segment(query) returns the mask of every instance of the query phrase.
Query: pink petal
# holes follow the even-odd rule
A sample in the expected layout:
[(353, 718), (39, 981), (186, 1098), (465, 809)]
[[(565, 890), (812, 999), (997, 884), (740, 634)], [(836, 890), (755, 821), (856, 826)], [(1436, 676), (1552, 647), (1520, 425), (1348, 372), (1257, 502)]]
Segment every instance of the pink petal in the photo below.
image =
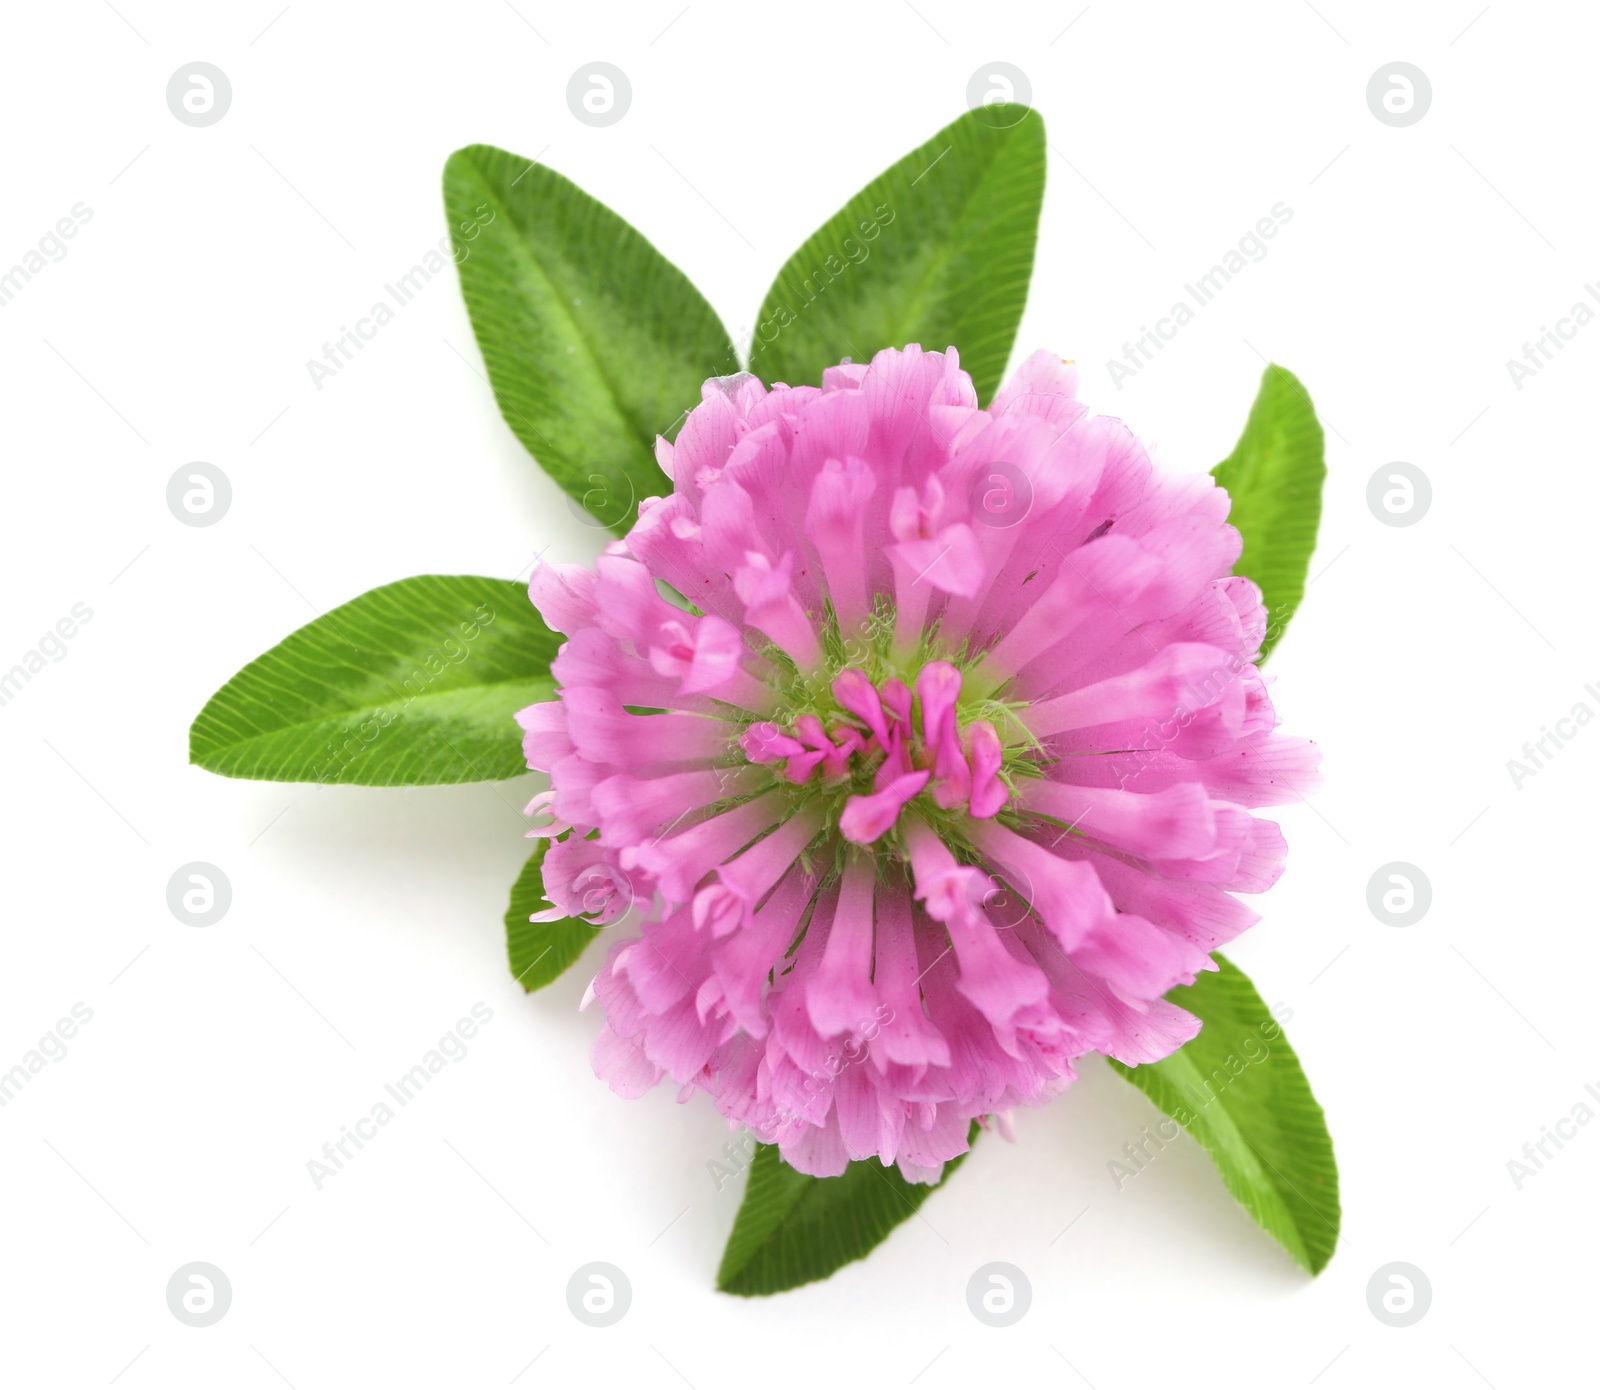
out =
[(897, 778), (882, 790), (871, 794), (857, 794), (848, 799), (839, 819), (839, 831), (846, 839), (858, 844), (871, 844), (893, 826), (902, 807), (926, 785), (932, 773), (925, 770), (911, 772)]

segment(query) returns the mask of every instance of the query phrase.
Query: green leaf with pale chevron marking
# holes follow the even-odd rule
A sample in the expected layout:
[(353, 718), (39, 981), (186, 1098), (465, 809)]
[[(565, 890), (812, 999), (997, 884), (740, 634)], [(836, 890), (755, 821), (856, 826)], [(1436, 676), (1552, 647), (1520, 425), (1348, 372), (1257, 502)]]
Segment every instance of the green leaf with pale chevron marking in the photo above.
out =
[(1172, 990), (1167, 999), (1202, 1019), (1202, 1031), (1177, 1052), (1159, 1062), (1130, 1067), (1112, 1060), (1111, 1066), (1185, 1127), (1211, 1155), (1230, 1194), (1311, 1274), (1319, 1273), (1334, 1253), (1340, 1222), (1337, 1166), (1324, 1115), (1281, 1028), (1246, 976), (1218, 955), (1219, 972), (1202, 974), (1193, 985)]
[[(876, 1157), (850, 1163), (841, 1177), (819, 1178), (799, 1172), (783, 1161), (775, 1145), (758, 1144), (750, 1168), (748, 1185), (718, 1273), (718, 1289), (740, 1295), (768, 1295), (827, 1277), (844, 1264), (864, 1257), (897, 1226), (914, 1215), (938, 1185), (908, 1183), (894, 1166), (885, 1167)], [(964, 1153), (946, 1163), (940, 1186), (966, 1157)], [(980, 1128), (975, 1122), (969, 1130), (969, 1143), (974, 1141)]]
[(1242, 533), (1243, 550), (1234, 572), (1250, 577), (1262, 591), (1268, 617), (1267, 632), (1262, 644), (1263, 659), (1276, 643), (1303, 596), (1309, 562), (1316, 543), (1321, 513), (1321, 492), (1325, 475), (1324, 434), (1309, 396), (1295, 375), (1274, 363), (1267, 366), (1243, 433), (1230, 456), (1212, 470), (1214, 478), (1233, 498), (1229, 521)]
[(995, 393), (1010, 354), (1028, 291), (1045, 180), (1045, 123), (1036, 112), (1018, 105), (986, 105), (964, 115), (868, 184), (806, 241), (780, 271), (762, 306), (752, 336), (750, 370), (764, 381), (819, 384), (823, 368), (848, 357), (863, 363), (881, 348), (917, 343), (929, 351), (955, 345), (983, 403)]
[(506, 779), (526, 770), (515, 711), (554, 694), (548, 668), (561, 639), (544, 626), (521, 583), (473, 576), (418, 576), (379, 587), (313, 620), (238, 672), (207, 703), (190, 728), (190, 762), (222, 775), (270, 780), (398, 786)]
[(454, 152), (445, 166), (443, 187), (464, 297), (497, 402), (508, 425), (548, 473), (600, 523), (622, 534), (632, 524), (640, 497), (665, 494), (671, 485), (653, 458), (655, 436), (673, 437), (683, 413), (698, 404), (703, 381), (740, 370), (737, 355), (717, 315), (689, 280), (624, 219), (543, 164), (489, 146), (473, 145)]

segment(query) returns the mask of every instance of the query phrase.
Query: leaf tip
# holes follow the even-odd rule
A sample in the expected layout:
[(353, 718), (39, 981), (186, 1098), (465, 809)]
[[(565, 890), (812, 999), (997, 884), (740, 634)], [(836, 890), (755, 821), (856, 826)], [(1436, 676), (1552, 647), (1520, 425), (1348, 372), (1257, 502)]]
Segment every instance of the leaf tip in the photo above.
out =
[(1021, 102), (982, 103), (975, 107), (962, 119), (968, 123), (986, 126), (1003, 133), (1013, 132), (1031, 137), (1042, 144), (1045, 133), (1045, 124), (1042, 114), (1032, 105)]

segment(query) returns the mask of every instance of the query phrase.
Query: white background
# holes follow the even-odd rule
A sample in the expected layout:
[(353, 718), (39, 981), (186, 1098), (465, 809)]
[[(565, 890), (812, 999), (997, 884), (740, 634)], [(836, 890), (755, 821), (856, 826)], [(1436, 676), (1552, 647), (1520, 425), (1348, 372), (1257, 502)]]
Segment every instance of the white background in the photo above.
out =
[[(94, 217), (0, 312), (6, 480), (0, 667), (9, 668), (80, 601), (94, 617), (0, 714), (7, 783), (0, 1068), (10, 1067), (79, 1000), (94, 1019), (0, 1114), (5, 1223), (0, 1378), (17, 1386), (655, 1385), (968, 1385), (1018, 1373), (1069, 1386), (1531, 1386), (1587, 1372), (1600, 1126), (1590, 1126), (1517, 1190), (1505, 1165), (1600, 1082), (1594, 1039), (1594, 725), (1516, 790), (1505, 763), (1600, 679), (1593, 636), (1595, 326), (1517, 390), (1505, 364), (1599, 279), (1594, 13), (1575, 4), (972, 5), (936, 0), (795, 8), (741, 5), (191, 5), (74, 0), (8, 9), (2, 270), (81, 200)], [(1325, 747), (1326, 791), (1283, 813), (1292, 862), (1236, 956), (1288, 1025), (1336, 1135), (1347, 1220), (1333, 1264), (1311, 1282), (1232, 1204), (1203, 1154), (1185, 1141), (1118, 1191), (1105, 1166), (1156, 1112), (1100, 1064), (1050, 1108), (1020, 1114), (1016, 1147), (993, 1139), (871, 1258), (800, 1292), (748, 1302), (711, 1291), (742, 1183), (717, 1190), (706, 1168), (729, 1136), (707, 1101), (617, 1100), (588, 1068), (595, 1018), (574, 1011), (598, 952), (545, 992), (525, 998), (505, 971), (500, 913), (526, 849), (517, 812), (536, 782), (393, 792), (228, 782), (186, 766), (187, 723), (223, 679), (302, 622), (376, 584), (422, 571), (524, 575), (536, 552), (584, 560), (599, 547), (499, 420), (452, 274), (438, 279), (319, 391), (304, 365), (445, 234), (438, 175), (450, 150), (480, 140), (543, 158), (644, 229), (740, 333), (781, 261), (858, 186), (963, 111), (975, 66), (1002, 59), (1026, 72), (1053, 146), (1033, 291), (1018, 344), (1079, 359), (1085, 398), (1128, 421), (1173, 469), (1207, 469), (1233, 445), (1266, 357), (1301, 375), (1328, 425), (1329, 484), (1314, 584), (1272, 663), (1282, 718)], [(479, 1000), (495, 1015), (468, 1053), (319, 1191), (305, 1166)], [(1269, 249), (1121, 391), (1104, 365), (1280, 200), (1294, 212)], [(628, 1272), (634, 1305), (612, 1329), (581, 1326), (564, 1301), (570, 1273), (597, 1259)], [(210, 529), (181, 527), (164, 504), (168, 477), (198, 459), (229, 475), (233, 508)], [(574, 69), (600, 58), (630, 75), (633, 107), (609, 129), (580, 125), (564, 99)], [(195, 859), (223, 867), (235, 897), (220, 924), (195, 930), (167, 911), (167, 879)], [(233, 105), (211, 128), (180, 125), (164, 102), (169, 76), (198, 58), (228, 73)], [(1432, 109), (1409, 129), (1384, 126), (1367, 109), (1368, 77), (1397, 58), (1430, 75)], [(222, 1322), (195, 1330), (167, 1311), (167, 1278), (195, 1259), (225, 1270), (234, 1300)], [(1400, 859), (1426, 871), (1434, 904), (1413, 928), (1381, 925), (1365, 902), (1374, 869)], [(1414, 527), (1382, 526), (1366, 506), (1367, 479), (1402, 459), (1432, 479), (1433, 507)], [(1368, 1278), (1397, 1259), (1426, 1271), (1434, 1302), (1422, 1322), (1394, 1330), (1368, 1312)], [(1026, 1271), (1033, 1309), (999, 1331), (968, 1314), (966, 1281), (991, 1259)]]

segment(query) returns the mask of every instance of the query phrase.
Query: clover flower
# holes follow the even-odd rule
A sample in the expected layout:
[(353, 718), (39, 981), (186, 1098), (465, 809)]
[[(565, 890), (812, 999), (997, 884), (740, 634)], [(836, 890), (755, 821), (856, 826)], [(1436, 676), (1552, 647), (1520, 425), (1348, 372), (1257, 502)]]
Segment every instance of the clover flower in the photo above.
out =
[(1286, 853), (1278, 827), (1248, 810), (1295, 799), (1315, 783), (1316, 748), (1281, 735), (1256, 660), (1267, 622), (1256, 585), (1230, 572), (1241, 551), (1226, 495), (1208, 476), (1163, 477), (1126, 427), (1077, 403), (1073, 368), (1041, 352), (983, 410), (956, 355), (911, 348), (827, 369), (821, 387), (765, 387), (748, 373), (709, 381), (674, 444), (657, 442), (671, 494), (642, 502), (636, 525), (593, 566), (541, 566), (529, 590), (546, 623), (568, 637), (552, 667), (559, 698), (521, 712), (527, 763), (551, 777), (529, 810), (544, 814), (546, 918), (639, 919), (640, 934), (616, 943), (590, 989), (607, 1017), (594, 1057), (597, 1073), (627, 1097), (670, 1077), (686, 1098), (698, 1089), (802, 1171), (826, 1177), (871, 1154), (926, 1182), (967, 1147), (970, 1122), (1060, 1093), (1089, 1052), (1140, 1064), (1170, 1055), (1200, 1024), (1162, 996), (1212, 966), (1209, 954), (1257, 920), (1232, 894), (1268, 888)]

